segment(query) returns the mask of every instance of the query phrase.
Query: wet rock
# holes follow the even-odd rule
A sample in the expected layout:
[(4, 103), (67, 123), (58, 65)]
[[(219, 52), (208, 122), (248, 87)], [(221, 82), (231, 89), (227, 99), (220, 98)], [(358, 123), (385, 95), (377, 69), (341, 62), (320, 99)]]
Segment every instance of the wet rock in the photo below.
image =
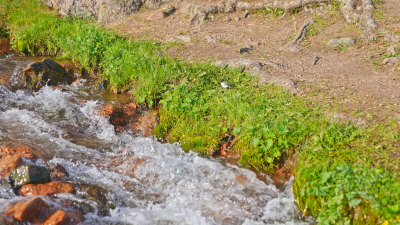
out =
[(93, 82), (93, 83), (90, 88), (91, 90), (96, 92), (99, 91), (103, 91), (107, 90), (107, 89), (109, 85), (108, 86), (108, 81), (101, 78), (97, 79)]
[[(9, 90), (11, 87), (11, 75), (9, 74), (4, 73), (0, 74), (0, 85), (6, 86)], [(1, 52), (0, 55), (1, 57)]]
[(0, 178), (3, 178), (9, 176), (11, 172), (23, 164), (21, 157), (17, 155), (6, 155), (1, 157), (0, 158)]
[(398, 58), (396, 57), (389, 57), (391, 58), (386, 58), (383, 60), (383, 64), (385, 65), (392, 66), (396, 66), (398, 63)]
[(20, 188), (22, 186), (28, 184), (37, 184), (50, 182), (50, 174), (49, 170), (45, 167), (38, 166), (32, 165), (23, 165), (12, 171), (9, 177), (9, 181), (12, 187), (16, 190)]
[(98, 214), (101, 216), (108, 216), (109, 214), (109, 210), (111, 209), (115, 209), (115, 207), (109, 199), (107, 190), (99, 186), (87, 184), (86, 184), (79, 186), (79, 193), (83, 193), (81, 197), (86, 200), (93, 201), (97, 203), (98, 210)]
[(31, 149), (27, 146), (21, 146), (17, 147), (10, 145), (12, 144), (8, 144), (0, 147), (0, 155), (16, 155), (27, 158), (33, 158), (35, 157)]
[(103, 108), (101, 110), (101, 115), (103, 115), (105, 117), (109, 117), (109, 120), (112, 125), (117, 126), (124, 126), (127, 124), (128, 118), (127, 114), (125, 114), (124, 110), (122, 107), (109, 104), (110, 105), (103, 106)]
[(62, 165), (58, 164), (54, 165), (49, 166), (50, 176), (52, 180), (57, 179), (63, 179), (67, 177), (69, 177), (69, 173), (67, 171)]
[(213, 156), (215, 157), (220, 156), (224, 157), (228, 155), (228, 151), (235, 137), (234, 135), (228, 135), (221, 139), (221, 144), (215, 152), (214, 150)]
[(75, 189), (73, 184), (65, 182), (60, 182), (54, 181), (56, 182), (52, 182), (41, 184), (28, 184), (24, 185), (18, 190), (18, 194), (22, 196), (27, 196), (46, 195), (51, 195), (61, 193), (75, 193)]
[(68, 218), (66, 212), (65, 212), (62, 210), (58, 209), (45, 220), (42, 225), (62, 225), (67, 223)]
[(50, 85), (55, 86), (62, 84), (71, 84), (73, 81), (73, 74), (67, 72), (61, 65), (54, 61), (50, 59), (45, 59), (41, 62), (30, 63), (24, 71), (24, 82), (26, 87), (34, 89), (38, 89), (46, 85)]
[(110, 104), (103, 106), (100, 113), (105, 117), (109, 117), (109, 120), (112, 125), (114, 125), (115, 129), (117, 132), (122, 131), (124, 130), (123, 126), (127, 125), (127, 124), (131, 117), (135, 115), (137, 106), (135, 103), (129, 103), (122, 106), (123, 107)]
[(26, 201), (23, 201), (11, 206), (6, 210), (6, 214), (12, 217), (16, 220), (22, 222), (30, 222), (34, 224), (36, 224), (40, 223), (45, 219), (49, 212), (51, 208), (47, 203), (40, 198), (36, 197)]
[(132, 116), (136, 114), (137, 105), (134, 103), (127, 103), (129, 104), (125, 104), (123, 109), (124, 113), (128, 116)]
[(128, 125), (128, 126), (132, 131), (136, 133), (141, 134), (146, 137), (148, 137), (154, 135), (154, 129), (157, 124), (158, 115), (158, 111), (159, 110), (155, 109), (154, 110), (150, 110), (146, 112), (142, 115), (136, 117), (132, 119)]
[(263, 65), (259, 62), (249, 59), (237, 58), (239, 59), (222, 60), (218, 60), (213, 64), (220, 67), (228, 66), (229, 67), (241, 69), (241, 68), (251, 70), (258, 71), (262, 71), (263, 69)]
[(20, 222), (26, 223), (46, 225), (73, 225), (81, 223), (83, 221), (83, 217), (78, 213), (74, 211), (70, 210), (66, 211), (59, 209), (54, 208), (54, 206), (50, 205), (43, 200), (39, 197), (36, 197), (29, 200), (19, 202), (14, 205), (9, 206), (5, 213), (9, 216)]
[(8, 216), (5, 212), (0, 212), (0, 224), (3, 225), (15, 225), (15, 221), (12, 217)]

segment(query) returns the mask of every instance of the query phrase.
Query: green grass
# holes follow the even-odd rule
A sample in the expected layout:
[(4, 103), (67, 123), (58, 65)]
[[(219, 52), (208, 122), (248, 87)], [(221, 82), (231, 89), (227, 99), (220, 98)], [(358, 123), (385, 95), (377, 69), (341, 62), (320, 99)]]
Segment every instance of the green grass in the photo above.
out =
[[(293, 187), (298, 204), (305, 213), (314, 215), (320, 224), (359, 224), (398, 223), (400, 211), (399, 156), (399, 126), (395, 121), (360, 128), (350, 124), (340, 123), (325, 116), (328, 108), (318, 106), (293, 95), (274, 85), (261, 85), (249, 75), (240, 71), (216, 67), (206, 63), (192, 64), (165, 56), (167, 45), (145, 41), (139, 42), (121, 37), (86, 20), (67, 17), (59, 17), (53, 12), (46, 10), (35, 0), (0, 0), (1, 13), (0, 20), (7, 25), (12, 42), (13, 48), (25, 54), (36, 55), (52, 55), (62, 58), (72, 59), (77, 65), (86, 70), (99, 75), (110, 83), (110, 88), (114, 91), (128, 91), (134, 96), (136, 101), (148, 107), (160, 105), (160, 121), (155, 131), (157, 136), (181, 143), (183, 149), (196, 151), (202, 154), (211, 154), (219, 145), (223, 136), (231, 134), (237, 136), (233, 147), (241, 153), (240, 165), (264, 171), (270, 171), (281, 165), (282, 160), (292, 157), (295, 152), (298, 163), (295, 173), (296, 177)], [(224, 90), (218, 84), (222, 78), (232, 85), (234, 89)]]

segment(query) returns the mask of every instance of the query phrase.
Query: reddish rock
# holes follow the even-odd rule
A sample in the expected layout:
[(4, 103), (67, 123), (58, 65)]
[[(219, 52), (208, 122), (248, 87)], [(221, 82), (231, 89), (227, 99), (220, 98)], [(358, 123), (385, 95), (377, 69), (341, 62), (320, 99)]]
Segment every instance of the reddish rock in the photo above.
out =
[(11, 172), (23, 164), (21, 157), (17, 155), (5, 155), (0, 158), (0, 178), (3, 178), (9, 176)]
[(50, 175), (52, 180), (55, 179), (62, 179), (68, 177), (69, 177), (69, 173), (67, 171), (62, 165), (58, 164), (54, 165), (51, 165), (49, 168), (51, 174)]
[(79, 87), (82, 83), (80, 79), (76, 79), (75, 81), (71, 83), (72, 86)]
[(244, 183), (248, 181), (248, 180), (244, 175), (240, 174), (241, 175), (236, 175), (236, 181), (240, 183)]
[(8, 145), (4, 145), (0, 147), (0, 155), (16, 155), (21, 156), (27, 158), (34, 158), (34, 155), (32, 151), (29, 147), (26, 146), (12, 147)]
[(52, 88), (54, 90), (62, 90), (62, 87), (60, 86), (50, 86), (50, 88)]
[(115, 127), (114, 125), (114, 130), (117, 134), (118, 133), (125, 131), (125, 128), (121, 126), (117, 125)]
[(54, 206), (48, 204), (39, 197), (36, 197), (29, 200), (20, 202), (14, 205), (12, 205), (7, 209), (5, 213), (16, 220), (24, 223), (29, 222), (32, 224), (43, 225), (75, 225), (80, 223), (84, 220), (83, 216), (79, 213), (75, 211), (70, 210), (66, 211), (59, 209), (54, 208)]
[(51, 208), (48, 204), (38, 197), (25, 201), (23, 201), (11, 206), (6, 210), (6, 214), (21, 222), (30, 222), (35, 224), (39, 223), (44, 220), (48, 214)]
[(18, 194), (24, 196), (47, 195), (51, 195), (59, 193), (74, 193), (75, 191), (74, 185), (70, 183), (64, 182), (60, 182), (54, 181), (56, 182), (52, 182), (41, 184), (28, 184), (23, 186), (18, 190)]
[(134, 103), (129, 103), (124, 105), (124, 109), (123, 110), (126, 115), (130, 117), (131, 116), (135, 115), (136, 113), (137, 105)]
[(8, 74), (0, 74), (0, 85), (7, 86), (5, 87), (10, 87), (11, 85), (11, 76)]
[(100, 111), (100, 113), (103, 117), (107, 117), (111, 115), (112, 115), (113, 111), (115, 106), (114, 106), (110, 104), (103, 106)]
[(133, 131), (140, 134), (144, 135), (145, 137), (152, 136), (154, 133), (154, 129), (157, 123), (158, 111), (158, 109), (154, 109), (146, 112), (142, 115), (136, 117), (129, 123), (128, 127)]
[(58, 209), (58, 210), (54, 212), (54, 213), (50, 215), (42, 225), (63, 225), (67, 223), (68, 218), (67, 213), (62, 210)]
[(296, 158), (297, 157), (293, 156), (289, 159), (287, 159), (281, 168), (275, 170), (273, 175), (272, 178), (273, 179), (275, 184), (278, 184), (286, 182), (290, 179), (290, 177), (294, 175), (294, 173), (293, 173), (297, 163)]

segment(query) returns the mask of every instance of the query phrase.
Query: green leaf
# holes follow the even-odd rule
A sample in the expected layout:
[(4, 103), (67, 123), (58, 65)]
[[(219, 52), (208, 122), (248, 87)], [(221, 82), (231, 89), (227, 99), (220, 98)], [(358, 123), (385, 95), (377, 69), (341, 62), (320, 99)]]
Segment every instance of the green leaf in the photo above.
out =
[(254, 138), (252, 141), (252, 145), (255, 147), (257, 147), (259, 145), (260, 141), (260, 139), (258, 138)]
[(354, 208), (362, 202), (362, 200), (360, 199), (353, 199), (349, 201), (349, 205), (350, 207)]

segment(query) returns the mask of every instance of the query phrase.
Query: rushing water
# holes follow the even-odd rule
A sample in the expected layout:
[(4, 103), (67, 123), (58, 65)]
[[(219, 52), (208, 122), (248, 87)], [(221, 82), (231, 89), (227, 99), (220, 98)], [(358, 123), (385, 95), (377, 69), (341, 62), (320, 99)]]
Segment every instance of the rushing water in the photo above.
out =
[[(267, 182), (259, 180), (254, 172), (225, 163), (221, 160), (201, 157), (193, 152), (184, 152), (178, 144), (163, 144), (151, 138), (146, 138), (127, 132), (116, 134), (112, 125), (99, 114), (100, 106), (105, 103), (100, 100), (78, 101), (85, 96), (74, 87), (65, 87), (69, 91), (61, 91), (46, 87), (35, 93), (24, 90), (12, 91), (0, 84), (0, 143), (9, 142), (25, 143), (33, 148), (40, 159), (26, 163), (41, 165), (60, 164), (66, 168), (70, 175), (67, 180), (77, 185), (77, 194), (60, 194), (43, 199), (60, 207), (78, 208), (85, 216), (85, 224), (252, 224), (312, 224), (312, 219), (302, 217), (294, 202), (290, 181), (278, 190), (266, 176)], [(4, 210), (9, 204), (25, 198), (16, 196), (4, 182), (0, 189), (0, 211)], [(0, 70), (8, 70), (18, 74), (27, 59), (12, 58), (0, 59)]]

